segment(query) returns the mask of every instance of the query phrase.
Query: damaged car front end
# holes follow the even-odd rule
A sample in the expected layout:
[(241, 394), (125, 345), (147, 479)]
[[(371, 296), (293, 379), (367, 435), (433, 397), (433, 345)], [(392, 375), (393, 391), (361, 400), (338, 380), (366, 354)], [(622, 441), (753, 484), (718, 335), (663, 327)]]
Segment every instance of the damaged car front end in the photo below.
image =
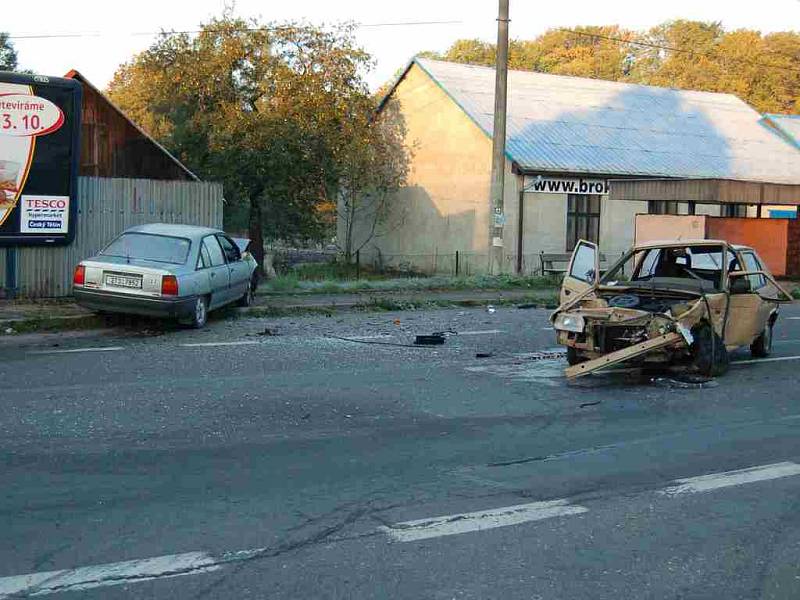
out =
[[(702, 240), (693, 242), (673, 242), (633, 247), (601, 278), (599, 271), (597, 247), (582, 240), (576, 247), (562, 286), (561, 304), (551, 317), (558, 343), (567, 348), (567, 378), (575, 378), (624, 363), (626, 367), (664, 367), (678, 365), (707, 376), (722, 374), (728, 367), (728, 351), (745, 344), (764, 350), (766, 336), (771, 349), (771, 334), (778, 312), (778, 303), (791, 299), (765, 270), (752, 249), (730, 245), (725, 242)], [(751, 264), (745, 253), (753, 255), (756, 262)]]

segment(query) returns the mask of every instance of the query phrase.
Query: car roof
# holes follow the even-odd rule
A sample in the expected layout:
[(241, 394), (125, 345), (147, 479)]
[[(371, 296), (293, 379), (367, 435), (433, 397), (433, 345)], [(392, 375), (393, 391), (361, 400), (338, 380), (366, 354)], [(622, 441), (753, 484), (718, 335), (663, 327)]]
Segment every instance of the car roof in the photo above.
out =
[(737, 250), (751, 249), (746, 246), (732, 244), (724, 240), (712, 239), (683, 239), (681, 240), (661, 240), (651, 241), (639, 244), (634, 244), (633, 248), (634, 250), (654, 248), (660, 248), (698, 246), (727, 246)]
[(220, 229), (198, 226), (181, 224), (157, 223), (152, 223), (132, 227), (125, 230), (125, 233), (131, 232), (180, 237), (196, 239), (210, 234), (223, 233)]

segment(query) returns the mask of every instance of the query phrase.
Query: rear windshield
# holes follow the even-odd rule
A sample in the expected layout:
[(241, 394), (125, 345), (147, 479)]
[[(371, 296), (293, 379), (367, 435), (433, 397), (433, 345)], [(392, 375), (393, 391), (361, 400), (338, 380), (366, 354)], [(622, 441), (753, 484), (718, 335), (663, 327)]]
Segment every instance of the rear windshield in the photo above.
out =
[(124, 233), (113, 241), (102, 251), (101, 255), (173, 264), (185, 264), (188, 256), (191, 243), (188, 239), (168, 236), (139, 233)]

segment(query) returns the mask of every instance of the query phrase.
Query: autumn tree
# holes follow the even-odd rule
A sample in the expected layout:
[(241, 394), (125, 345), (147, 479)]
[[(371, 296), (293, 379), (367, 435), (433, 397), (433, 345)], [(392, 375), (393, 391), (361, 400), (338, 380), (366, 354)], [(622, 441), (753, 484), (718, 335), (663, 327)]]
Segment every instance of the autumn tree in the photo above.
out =
[(18, 64), (18, 56), (13, 44), (11, 41), (8, 33), (0, 32), (0, 71), (13, 71), (17, 70)]
[[(670, 87), (735, 94), (762, 112), (797, 112), (800, 107), (800, 34), (796, 32), (782, 32), (765, 35), (749, 30), (725, 31), (720, 23), (677, 20), (664, 23), (643, 32), (628, 31), (616, 26), (593, 26), (551, 30), (532, 40), (511, 40), (509, 54), (510, 68)], [(444, 53), (425, 53), (421, 55), (457, 62), (485, 65), (494, 65), (494, 45), (480, 40), (458, 40)]]
[(403, 206), (393, 202), (393, 194), (406, 182), (412, 149), (405, 147), (406, 130), (397, 102), (389, 99), (381, 108), (365, 98), (363, 102), (356, 104), (342, 130), (338, 154), (342, 159), (337, 163), (340, 184), (337, 210), (338, 230), (338, 241), (345, 258), (349, 262), (358, 250), (374, 239), (401, 225), (405, 215)]
[(266, 24), (226, 16), (204, 25), (199, 35), (164, 34), (153, 46), (119, 69), (109, 87), (109, 94), (119, 106), (203, 177), (224, 182), (227, 202), (246, 205), (249, 215), (249, 230), (257, 252), (261, 252), (263, 236), (274, 239), (319, 239), (325, 236), (335, 215), (336, 200), (350, 152), (359, 146), (347, 140), (347, 135), (359, 135), (359, 143), (369, 146), (371, 129), (365, 132), (351, 126), (355, 115), (361, 120), (362, 107), (370, 98), (362, 76), (371, 63), (368, 55), (354, 44), (351, 25), (323, 29), (299, 24)]

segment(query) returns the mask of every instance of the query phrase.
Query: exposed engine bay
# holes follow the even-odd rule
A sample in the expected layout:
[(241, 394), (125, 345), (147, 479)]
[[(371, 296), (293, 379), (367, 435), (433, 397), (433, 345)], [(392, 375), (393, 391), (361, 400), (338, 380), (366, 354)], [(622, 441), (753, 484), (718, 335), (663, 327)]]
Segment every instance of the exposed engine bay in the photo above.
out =
[(632, 292), (621, 294), (604, 294), (600, 296), (607, 302), (608, 307), (617, 308), (637, 309), (651, 313), (665, 313), (671, 309), (675, 304), (685, 305), (686, 300), (686, 296), (667, 295), (648, 292), (630, 291)]

